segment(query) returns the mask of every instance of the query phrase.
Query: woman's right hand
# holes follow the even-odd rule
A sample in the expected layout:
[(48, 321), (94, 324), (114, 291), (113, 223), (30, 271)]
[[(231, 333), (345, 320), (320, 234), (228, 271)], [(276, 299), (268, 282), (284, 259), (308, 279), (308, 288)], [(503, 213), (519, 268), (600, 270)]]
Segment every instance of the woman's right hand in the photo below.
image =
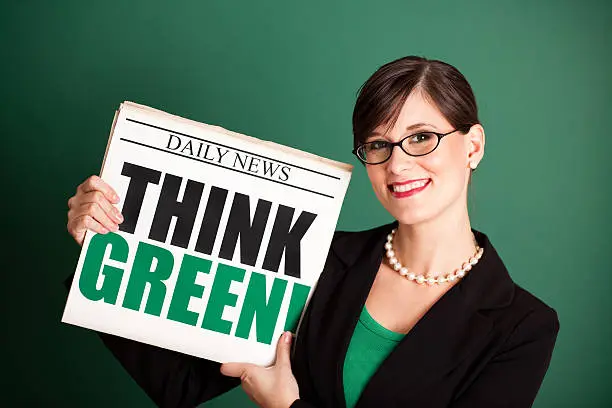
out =
[(118, 224), (124, 221), (121, 214), (113, 204), (119, 203), (119, 197), (115, 191), (98, 176), (93, 175), (87, 179), (77, 187), (75, 195), (68, 200), (68, 205), (69, 209), (68, 214), (67, 228), (69, 232), (78, 244), (82, 245), (85, 235), (85, 233), (88, 229), (98, 233), (104, 234), (110, 231), (114, 232), (118, 230)]

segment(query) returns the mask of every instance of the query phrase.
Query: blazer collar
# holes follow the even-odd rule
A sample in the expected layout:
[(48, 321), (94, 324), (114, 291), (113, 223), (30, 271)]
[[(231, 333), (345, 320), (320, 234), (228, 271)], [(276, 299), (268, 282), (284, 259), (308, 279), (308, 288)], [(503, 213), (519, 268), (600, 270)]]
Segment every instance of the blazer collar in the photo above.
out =
[[(511, 303), (514, 296), (514, 283), (500, 257), (490, 241), (487, 235), (479, 231), (472, 229), (479, 246), (485, 250), (478, 264), (459, 282), (451, 289), (460, 292), (466, 305), (475, 310), (481, 310), (494, 309), (507, 306)], [(395, 222), (378, 227), (374, 229), (357, 233), (352, 233), (343, 237), (339, 237), (338, 242), (332, 249), (338, 258), (344, 263), (347, 268), (351, 268), (358, 262), (366, 264), (374, 274), (383, 258), (383, 246), (386, 241), (386, 236), (399, 224)]]
[[(485, 249), (483, 257), (464, 278), (442, 296), (404, 338), (379, 367), (362, 393), (357, 405), (362, 407), (379, 405), (380, 390), (401, 390), (404, 398), (410, 398), (406, 393), (415, 393), (415, 402), (420, 387), (453, 369), (476, 348), (485, 344), (489, 337), (493, 326), (492, 320), (480, 311), (504, 307), (511, 303), (514, 295), (514, 284), (501, 260), (485, 234), (473, 229), (478, 244)], [(398, 223), (394, 222), (366, 232), (351, 234), (340, 237), (332, 249), (338, 258), (345, 264), (348, 275), (344, 285), (339, 289), (337, 295), (345, 310), (341, 317), (331, 318), (326, 337), (327, 344), (322, 351), (330, 359), (335, 360), (335, 366), (327, 367), (338, 372), (335, 388), (335, 405), (343, 407), (345, 403), (342, 380), (342, 368), (350, 340), (383, 256), (383, 247), (386, 236)], [(410, 391), (401, 384), (411, 384)]]

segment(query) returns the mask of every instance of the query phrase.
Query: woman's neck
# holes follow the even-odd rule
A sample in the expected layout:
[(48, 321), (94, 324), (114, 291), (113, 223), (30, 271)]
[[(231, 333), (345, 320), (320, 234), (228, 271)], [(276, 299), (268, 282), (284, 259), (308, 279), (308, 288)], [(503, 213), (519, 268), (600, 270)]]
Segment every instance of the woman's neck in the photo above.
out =
[(474, 238), (466, 208), (462, 210), (458, 210), (459, 214), (450, 214), (452, 210), (441, 215), (432, 220), (423, 223), (410, 225), (400, 224), (394, 238), (393, 243), (396, 256), (401, 263), (415, 273), (431, 276), (447, 275), (457, 269), (475, 253)]

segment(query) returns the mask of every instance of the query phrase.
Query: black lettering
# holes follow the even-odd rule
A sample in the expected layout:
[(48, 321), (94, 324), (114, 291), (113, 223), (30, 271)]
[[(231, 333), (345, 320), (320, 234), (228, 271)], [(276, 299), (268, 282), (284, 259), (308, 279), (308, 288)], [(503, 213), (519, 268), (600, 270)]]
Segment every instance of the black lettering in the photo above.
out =
[(215, 158), (213, 157), (208, 157), (208, 153), (211, 146), (210, 145), (206, 145), (206, 148), (204, 154), (204, 159), (208, 160), (212, 160)]
[(187, 150), (188, 150), (189, 155), (193, 155), (192, 143), (190, 139), (181, 150), (181, 153), (184, 153), (186, 149)]
[[(251, 160), (248, 169), (248, 171), (257, 173), (257, 169), (260, 159), (258, 158), (252, 157), (250, 158)], [(253, 169), (254, 166), (254, 171)]]
[(148, 183), (158, 184), (161, 176), (161, 172), (155, 170), (125, 162), (123, 166), (121, 174), (130, 178), (128, 189), (125, 198), (122, 213), (124, 220), (119, 226), (120, 231), (130, 233), (134, 233), (139, 216)]
[[(276, 172), (280, 166), (280, 165), (276, 163), (268, 162), (264, 160), (263, 163), (263, 167), (264, 175), (269, 175), (267, 176), (273, 177)], [(276, 165), (276, 166), (273, 170), (274, 165)]]
[(195, 248), (195, 251), (209, 255), (211, 254), (219, 226), (220, 220), (225, 204), (228, 191), (225, 189), (213, 186), (211, 190), (208, 198), (206, 207)]
[(222, 158), (230, 151), (226, 149), (225, 152), (222, 153), (222, 149), (219, 147), (217, 147), (217, 149), (219, 156), (217, 160), (218, 160), (218, 163), (221, 163)]
[(271, 207), (271, 202), (262, 199), (258, 200), (256, 209), (252, 224), (250, 220), (250, 213), (249, 196), (240, 193), (236, 193), (231, 208), (220, 251), (219, 257), (226, 259), (231, 260), (233, 256), (238, 238), (240, 238), (240, 259), (241, 263), (252, 266), (255, 265), (261, 242)]
[(295, 210), (289, 206), (279, 205), (262, 268), (274, 272), (278, 271), (283, 253), (285, 253), (285, 274), (296, 278), (300, 278), (300, 242), (303, 237), (315, 219), (317, 215), (306, 211), (302, 211), (291, 229), (291, 224)]
[(182, 202), (177, 201), (178, 194), (182, 179), (181, 178), (170, 174), (166, 174), (158, 201), (157, 206), (149, 235), (149, 238), (161, 242), (165, 242), (166, 240), (171, 220), (173, 216), (177, 217), (171, 244), (184, 248), (188, 246), (191, 233), (200, 201), (204, 184), (188, 179)]
[[(169, 140), (168, 139), (167, 149), (173, 150), (177, 150), (181, 145), (181, 140), (178, 136), (174, 135), (171, 134)], [(171, 147), (171, 144), (173, 140), (179, 143), (175, 146), (177, 147)]]
[(236, 162), (240, 162), (241, 168), (244, 169), (246, 168), (247, 157), (245, 154), (244, 161), (242, 159), (239, 152), (238, 154), (237, 151), (235, 154), (234, 163), (232, 167), (236, 168)]
[(283, 176), (279, 176), (279, 180), (282, 181), (287, 181), (289, 177), (289, 173), (291, 169), (291, 168), (287, 166), (283, 166), (281, 169), (282, 175), (283, 173), (284, 178), (281, 177)]

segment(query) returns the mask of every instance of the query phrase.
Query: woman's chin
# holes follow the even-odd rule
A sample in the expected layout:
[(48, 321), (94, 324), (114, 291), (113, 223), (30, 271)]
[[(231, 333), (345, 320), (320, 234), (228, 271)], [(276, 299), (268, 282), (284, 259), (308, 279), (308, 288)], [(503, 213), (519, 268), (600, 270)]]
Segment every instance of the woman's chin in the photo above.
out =
[(428, 221), (433, 218), (434, 214), (432, 213), (430, 209), (416, 210), (418, 209), (410, 209), (412, 210), (394, 211), (389, 211), (398, 222), (399, 223), (405, 225), (415, 225), (423, 223)]

